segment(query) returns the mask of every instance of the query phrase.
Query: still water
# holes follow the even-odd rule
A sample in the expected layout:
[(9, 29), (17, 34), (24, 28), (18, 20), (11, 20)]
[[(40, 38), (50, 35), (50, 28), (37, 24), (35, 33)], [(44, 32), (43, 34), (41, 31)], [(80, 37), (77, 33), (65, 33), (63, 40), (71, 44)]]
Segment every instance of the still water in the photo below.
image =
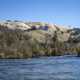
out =
[(78, 57), (70, 57), (66, 56), (62, 57), (63, 56), (59, 57), (44, 57), (40, 58), (26, 59), (0, 59), (0, 80), (80, 80), (80, 58)]

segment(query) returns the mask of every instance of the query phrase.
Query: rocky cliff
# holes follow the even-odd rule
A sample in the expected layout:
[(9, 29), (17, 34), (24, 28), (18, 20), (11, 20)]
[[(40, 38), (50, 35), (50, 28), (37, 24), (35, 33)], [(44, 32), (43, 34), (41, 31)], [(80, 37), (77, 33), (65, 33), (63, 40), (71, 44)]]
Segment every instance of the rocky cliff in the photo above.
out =
[(16, 21), (12, 21), (8, 20), (6, 21), (0, 22), (0, 58), (29, 58), (33, 57), (48, 56), (56, 56), (68, 54), (75, 55), (78, 53), (79, 55), (80, 49), (80, 29), (76, 28), (73, 28), (73, 29), (63, 26), (52, 24), (37, 22), (28, 22)]

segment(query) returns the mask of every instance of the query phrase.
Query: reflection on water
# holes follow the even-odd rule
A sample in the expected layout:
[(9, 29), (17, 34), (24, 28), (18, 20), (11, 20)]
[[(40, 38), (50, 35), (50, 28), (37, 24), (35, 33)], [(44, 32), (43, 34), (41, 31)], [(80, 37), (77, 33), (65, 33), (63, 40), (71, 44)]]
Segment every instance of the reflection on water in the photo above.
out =
[(0, 59), (0, 80), (80, 80), (80, 59), (76, 57), (42, 57), (42, 58), (26, 59), (9, 59), (11, 60), (7, 59)]

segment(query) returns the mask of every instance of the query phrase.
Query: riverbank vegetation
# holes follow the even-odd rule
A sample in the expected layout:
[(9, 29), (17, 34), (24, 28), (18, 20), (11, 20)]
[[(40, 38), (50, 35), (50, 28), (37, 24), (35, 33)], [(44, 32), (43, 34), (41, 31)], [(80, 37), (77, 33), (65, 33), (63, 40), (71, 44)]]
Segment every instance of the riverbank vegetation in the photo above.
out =
[[(50, 29), (46, 31), (47, 30), (34, 30), (28, 31), (24, 30), (16, 29), (15, 30), (7, 28), (7, 26), (3, 27), (5, 26), (0, 25), (0, 58), (15, 58), (13, 59), (18, 58), (18, 59), (21, 58), (30, 58), (34, 57), (47, 56), (55, 56), (70, 55), (76, 55), (80, 56), (80, 51), (79, 42), (76, 41), (75, 43), (74, 41), (70, 36), (69, 38), (66, 42), (65, 40), (67, 36), (63, 36), (66, 34), (70, 34), (71, 35), (73, 34), (69, 33), (69, 31), (64, 32), (59, 30), (59, 29), (55, 31), (54, 30), (51, 32), (50, 33)], [(63, 40), (64, 38), (64, 42)]]

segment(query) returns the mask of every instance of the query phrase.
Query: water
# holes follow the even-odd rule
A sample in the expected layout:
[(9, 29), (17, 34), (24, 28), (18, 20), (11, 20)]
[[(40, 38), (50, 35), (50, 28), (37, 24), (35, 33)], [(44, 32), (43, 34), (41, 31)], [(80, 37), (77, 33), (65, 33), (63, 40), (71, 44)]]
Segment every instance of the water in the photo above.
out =
[(69, 57), (63, 56), (65, 57), (60, 56), (62, 57), (44, 57), (40, 58), (28, 59), (9, 59), (11, 60), (7, 59), (0, 59), (0, 80), (80, 80), (80, 58), (78, 57)]

